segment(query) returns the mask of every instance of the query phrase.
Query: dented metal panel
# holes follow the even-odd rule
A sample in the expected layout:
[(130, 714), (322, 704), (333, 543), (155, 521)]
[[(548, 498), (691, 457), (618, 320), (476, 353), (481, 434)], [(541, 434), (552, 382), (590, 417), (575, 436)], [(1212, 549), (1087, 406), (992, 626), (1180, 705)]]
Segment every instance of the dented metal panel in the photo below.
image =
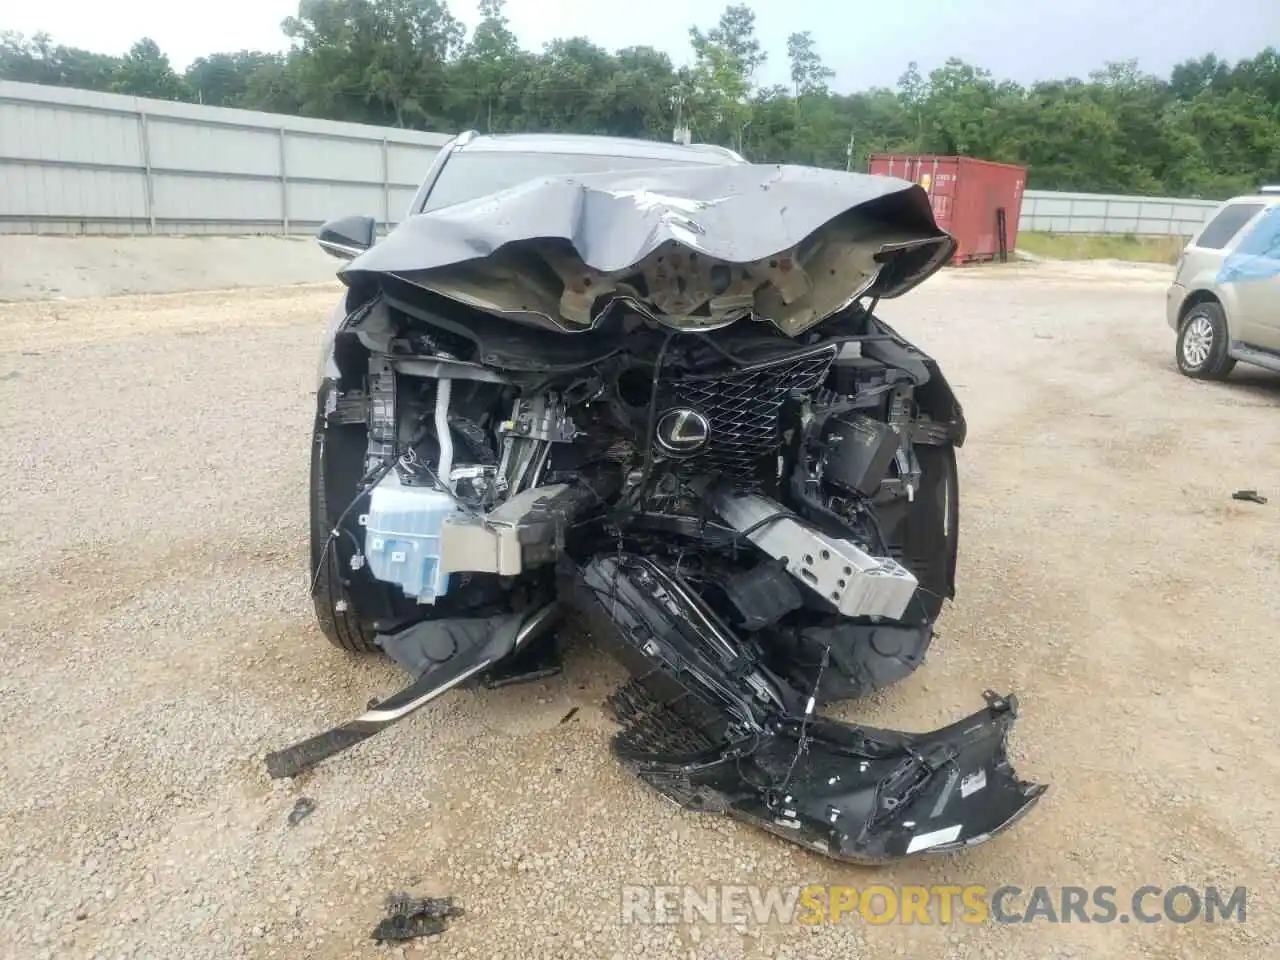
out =
[(743, 164), (727, 166), (681, 167), (546, 177), (409, 218), (384, 240), (352, 261), (339, 275), (349, 284), (380, 275), (396, 275), (424, 289), (488, 313), (567, 332), (589, 331), (617, 302), (680, 329), (712, 330), (749, 315), (769, 320), (790, 337), (800, 334), (865, 295), (894, 298), (933, 274), (954, 250), (954, 240), (936, 224), (923, 189), (901, 180), (796, 166)]

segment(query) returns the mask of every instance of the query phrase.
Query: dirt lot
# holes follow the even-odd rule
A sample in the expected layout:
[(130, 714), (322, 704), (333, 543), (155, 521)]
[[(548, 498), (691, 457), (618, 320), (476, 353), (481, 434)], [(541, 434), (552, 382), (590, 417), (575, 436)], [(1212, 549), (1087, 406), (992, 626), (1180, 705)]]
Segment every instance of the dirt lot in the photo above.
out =
[[(470, 912), (441, 938), (407, 949), (409, 957), (1251, 957), (1277, 954), (1280, 893), (1280, 672), (1274, 668), (1280, 556), (1280, 377), (1238, 370), (1228, 384), (1194, 384), (1175, 373), (1162, 310), (1165, 273), (1151, 268), (1041, 265), (947, 273), (883, 312), (942, 361), (970, 416), (970, 440), (962, 452), (961, 586), (926, 665), (905, 683), (847, 715), (906, 728), (930, 728), (978, 707), (983, 688), (1018, 692), (1023, 708), (1012, 750), (1022, 775), (1053, 784), (1041, 805), (1010, 833), (970, 853), (873, 870), (842, 867), (731, 822), (684, 814), (621, 772), (608, 755), (609, 726), (598, 705), (619, 674), (591, 650), (575, 651), (563, 677), (498, 692), (454, 692), (405, 723), (294, 783), (269, 783), (261, 755), (342, 718), (401, 683), (392, 667), (330, 650), (313, 626), (304, 573), (307, 436), (316, 352), (333, 285), (0, 305), (0, 435), (5, 453), (0, 476), (0, 763), (0, 955), (342, 958), (380, 953), (367, 938), (386, 893), (403, 888), (456, 895)], [(1121, 908), (1140, 885), (1249, 886), (1246, 923), (894, 925), (658, 927), (618, 923), (621, 883), (1114, 885)], [(316, 813), (295, 828), (285, 821), (298, 795), (316, 799)], [(1272, 496), (1266, 507), (1231, 500), (1241, 486)]]
[(310, 237), (247, 236), (239, 237), (205, 236), (185, 237), (33, 236), (0, 234), (0, 301), (57, 300), (124, 294), (144, 294), (255, 287), (330, 280), (334, 272), (334, 261), (323, 253)]

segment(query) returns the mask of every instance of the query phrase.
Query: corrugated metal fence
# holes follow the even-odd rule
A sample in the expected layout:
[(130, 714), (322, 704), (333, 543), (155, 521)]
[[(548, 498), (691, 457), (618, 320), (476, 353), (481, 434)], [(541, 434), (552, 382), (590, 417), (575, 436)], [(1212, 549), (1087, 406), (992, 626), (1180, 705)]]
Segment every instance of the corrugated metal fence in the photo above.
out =
[(387, 223), (399, 221), (446, 135), (168, 102), (0, 80), (0, 231), (22, 233), (307, 233), (331, 216), (365, 212)]
[[(0, 80), (0, 233), (308, 233), (329, 217), (359, 212), (378, 216), (384, 225), (398, 222), (446, 135), (153, 100)], [(1190, 236), (1217, 205), (1211, 201), (1147, 198), (1026, 190), (1020, 231)]]
[(1020, 231), (1151, 236), (1167, 235), (1191, 237), (1220, 204), (1214, 201), (1170, 198), (1127, 197), (1115, 195), (1028, 190), (1024, 194), (1020, 222)]

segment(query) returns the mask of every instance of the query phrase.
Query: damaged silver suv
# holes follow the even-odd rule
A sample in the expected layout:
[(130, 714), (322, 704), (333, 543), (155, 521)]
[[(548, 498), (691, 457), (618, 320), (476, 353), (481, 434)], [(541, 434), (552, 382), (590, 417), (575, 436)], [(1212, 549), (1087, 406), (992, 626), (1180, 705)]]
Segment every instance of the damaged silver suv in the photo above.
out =
[(961, 407), (936, 362), (874, 315), (877, 301), (905, 294), (948, 261), (956, 243), (936, 225), (926, 192), (903, 180), (802, 167), (753, 165), (723, 149), (558, 136), (462, 137), (441, 153), (405, 222), (376, 244), (370, 219), (335, 220), (320, 231), (324, 248), (351, 261), (339, 274), (348, 289), (327, 341), (313, 429), (311, 584), (321, 631), (343, 649), (383, 651), (413, 677), (407, 688), (348, 723), (267, 757), (272, 776), (289, 776), (368, 737), (461, 683), (506, 684), (556, 671), (560, 645), (584, 633), (626, 665), (632, 677), (607, 703), (620, 728), (612, 749), (626, 767), (681, 806), (735, 816), (829, 856), (864, 863), (986, 842), (1030, 810), (1046, 788), (1019, 780), (1005, 755), (1016, 699), (988, 692), (983, 709), (945, 729), (914, 735), (831, 720), (823, 707), (898, 681), (922, 663), (945, 599), (953, 595), (958, 534), (957, 449), (967, 431)]

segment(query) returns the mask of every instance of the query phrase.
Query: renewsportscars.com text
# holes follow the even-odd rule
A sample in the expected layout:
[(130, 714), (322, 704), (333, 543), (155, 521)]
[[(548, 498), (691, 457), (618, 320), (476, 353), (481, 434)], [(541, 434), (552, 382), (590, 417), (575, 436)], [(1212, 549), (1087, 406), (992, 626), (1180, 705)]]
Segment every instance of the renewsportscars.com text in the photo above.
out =
[(1241, 885), (1233, 888), (1144, 885), (1123, 893), (1114, 886), (1032, 886), (1002, 885), (866, 886), (818, 885), (779, 887), (736, 885), (684, 886), (668, 885), (625, 885), (621, 891), (621, 918), (624, 923), (659, 924), (704, 922), (736, 925), (777, 923), (810, 925), (861, 922), (873, 924), (1092, 923), (1193, 923), (1245, 922), (1248, 890)]

